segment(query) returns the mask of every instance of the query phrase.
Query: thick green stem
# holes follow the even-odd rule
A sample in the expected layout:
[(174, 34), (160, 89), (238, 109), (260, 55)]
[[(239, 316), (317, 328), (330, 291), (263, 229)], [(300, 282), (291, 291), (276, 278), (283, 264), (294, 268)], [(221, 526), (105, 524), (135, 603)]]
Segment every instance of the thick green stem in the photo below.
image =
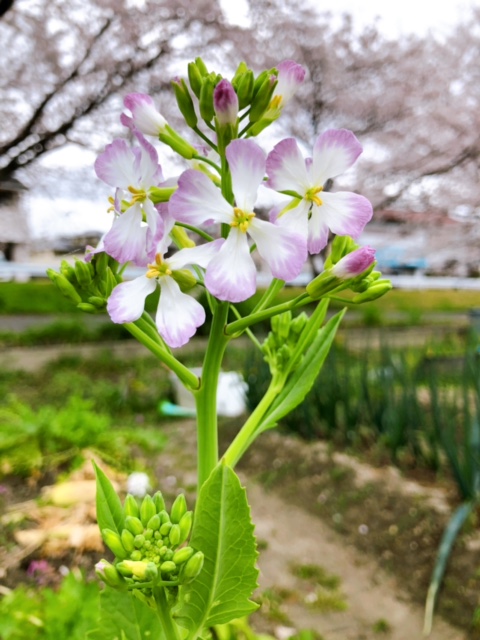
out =
[(197, 415), (197, 445), (198, 467), (198, 491), (218, 462), (217, 398), (218, 383), (223, 356), (229, 340), (224, 331), (227, 320), (229, 308), (229, 303), (219, 303), (213, 317), (212, 326), (203, 364), (200, 389), (194, 393), (196, 401)]
[(225, 331), (227, 335), (231, 336), (246, 329), (247, 327), (294, 308), (298, 306), (302, 306), (313, 301), (307, 294), (301, 294), (300, 296), (288, 302), (252, 314), (246, 317), (228, 324)]
[(175, 622), (172, 620), (165, 593), (164, 587), (157, 587), (153, 589), (153, 595), (156, 603), (158, 616), (161, 622), (162, 628), (163, 631), (167, 640), (181, 640), (181, 636), (178, 628)]
[(159, 359), (163, 362), (176, 374), (186, 387), (193, 391), (199, 388), (199, 381), (196, 375), (176, 359), (173, 355), (168, 352), (157, 342), (153, 340), (134, 323), (125, 323), (123, 326), (141, 343), (146, 347)]
[(285, 381), (284, 377), (281, 378), (273, 377), (268, 389), (260, 402), (245, 423), (224, 454), (223, 459), (227, 465), (233, 468), (237, 463), (258, 435), (257, 430), (261, 421), (273, 402), (281, 391)]

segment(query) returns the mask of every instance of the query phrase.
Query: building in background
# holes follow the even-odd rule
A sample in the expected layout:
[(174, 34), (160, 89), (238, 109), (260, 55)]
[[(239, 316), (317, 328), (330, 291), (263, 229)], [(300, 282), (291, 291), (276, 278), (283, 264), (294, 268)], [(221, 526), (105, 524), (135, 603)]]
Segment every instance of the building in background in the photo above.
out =
[(3, 178), (0, 174), (0, 259), (4, 261), (13, 262), (24, 262), (28, 260), (30, 256), (31, 239), (28, 222), (26, 208), (24, 202), (24, 197), (27, 189), (21, 182), (14, 178), (10, 177)]

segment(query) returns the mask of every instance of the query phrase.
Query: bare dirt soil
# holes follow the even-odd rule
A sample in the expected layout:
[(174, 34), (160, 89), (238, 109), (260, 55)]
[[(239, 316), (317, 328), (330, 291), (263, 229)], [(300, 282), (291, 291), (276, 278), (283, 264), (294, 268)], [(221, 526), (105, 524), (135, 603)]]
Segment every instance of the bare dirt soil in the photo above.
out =
[[(403, 478), (394, 468), (376, 469), (343, 454), (330, 455), (323, 443), (311, 444), (273, 432), (263, 435), (240, 466), (240, 475), (246, 486), (259, 543), (260, 586), (257, 595), (262, 605), (256, 624), (258, 630), (273, 631), (280, 637), (290, 628), (316, 630), (324, 640), (421, 640), (423, 625), (423, 605), (440, 537), (452, 508), (452, 498), (447, 489), (426, 486)], [(440, 614), (436, 614), (431, 639), (436, 640), (472, 640), (480, 637), (472, 624), (480, 583), (477, 575), (480, 559), (476, 534), (471, 531), (456, 546), (439, 603)], [(160, 486), (192, 490), (195, 484), (194, 461), (186, 443), (193, 442), (194, 424), (183, 420), (169, 426), (169, 445), (158, 461), (156, 473)], [(235, 427), (231, 424), (224, 427), (225, 441), (229, 440)]]

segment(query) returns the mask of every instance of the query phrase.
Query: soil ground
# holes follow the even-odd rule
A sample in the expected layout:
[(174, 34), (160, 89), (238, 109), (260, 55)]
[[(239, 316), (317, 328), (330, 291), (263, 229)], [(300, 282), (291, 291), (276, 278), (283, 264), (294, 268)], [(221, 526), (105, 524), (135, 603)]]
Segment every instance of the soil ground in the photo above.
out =
[[(392, 468), (376, 468), (343, 454), (332, 454), (323, 443), (313, 444), (273, 432), (263, 435), (238, 470), (247, 489), (260, 547), (260, 587), (257, 595), (263, 606), (255, 618), (256, 628), (276, 633), (277, 638), (286, 638), (289, 628), (310, 628), (321, 634), (323, 640), (421, 640), (423, 624), (423, 605), (442, 532), (457, 502), (451, 485), (407, 480)], [(431, 639), (436, 640), (478, 640), (480, 636), (472, 622), (480, 591), (480, 540), (472, 521), (456, 545), (440, 596)], [(173, 495), (183, 488), (192, 498), (195, 485), (194, 426), (192, 421), (182, 419), (167, 426), (168, 446), (155, 462), (155, 476), (162, 491)], [(9, 360), (12, 365), (12, 351), (19, 352), (14, 364), (32, 369), (43, 365), (44, 358), (34, 358), (35, 350), (9, 350)], [(223, 424), (222, 439), (227, 443), (238, 426), (233, 422)], [(65, 351), (57, 346), (56, 355)], [(139, 352), (136, 344), (132, 356)], [(54, 355), (50, 349), (47, 360)], [(123, 343), (122, 358), (126, 355)]]

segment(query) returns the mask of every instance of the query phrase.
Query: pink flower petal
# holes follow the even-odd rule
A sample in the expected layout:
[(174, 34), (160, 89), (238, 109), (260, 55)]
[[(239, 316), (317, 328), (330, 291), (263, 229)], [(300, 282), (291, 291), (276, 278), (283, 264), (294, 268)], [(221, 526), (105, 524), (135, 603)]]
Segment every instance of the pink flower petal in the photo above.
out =
[(126, 189), (131, 185), (135, 184), (136, 180), (136, 173), (134, 169), (134, 163), (135, 159), (132, 150), (128, 145), (126, 141), (121, 139), (116, 139), (106, 147), (104, 152), (99, 155), (94, 166), (97, 176), (106, 183), (114, 187), (119, 187)]
[(267, 263), (274, 277), (290, 282), (300, 274), (307, 258), (306, 236), (294, 232), (289, 228), (277, 225), (255, 218), (250, 225), (249, 232), (256, 244), (259, 254)]
[(329, 236), (329, 228), (324, 219), (319, 213), (313, 210), (312, 215), (308, 223), (308, 252), (311, 254), (317, 254), (327, 245)]
[(169, 212), (178, 221), (194, 225), (198, 225), (210, 220), (221, 222), (230, 223), (233, 218), (233, 209), (223, 197), (220, 191), (206, 175), (199, 171), (192, 169), (183, 172), (178, 181), (178, 190), (171, 196), (169, 204)]
[(144, 309), (146, 297), (156, 289), (156, 281), (145, 276), (141, 276), (131, 281), (121, 283), (114, 288), (107, 302), (107, 310), (111, 318), (114, 323), (121, 324), (133, 322), (141, 317)]
[(153, 99), (148, 94), (130, 93), (125, 97), (124, 102), (125, 107), (131, 111), (131, 117), (127, 115), (123, 118), (121, 118), (122, 124), (128, 126), (134, 130), (136, 129), (144, 134), (157, 137), (167, 124), (165, 118), (159, 113), (155, 107)]
[(104, 237), (104, 241), (105, 251), (116, 260), (122, 264), (131, 261), (141, 265), (146, 251), (147, 235), (148, 226), (142, 226), (142, 212), (139, 204), (135, 204), (128, 209), (125, 213), (121, 214), (115, 219), (111, 228)]
[(313, 154), (313, 161), (310, 169), (310, 173), (313, 183), (321, 187), (329, 178), (333, 178), (344, 172), (351, 167), (362, 152), (362, 148), (358, 140), (351, 131), (343, 129), (337, 130), (333, 129), (325, 132), (318, 137), (314, 145)]
[(301, 65), (291, 60), (285, 60), (277, 65), (278, 75), (278, 83), (275, 89), (274, 95), (282, 96), (282, 107), (291, 99), (303, 82), (305, 77), (306, 71)]
[(348, 279), (353, 278), (361, 274), (369, 268), (370, 268), (375, 261), (375, 249), (368, 246), (364, 246), (348, 254), (339, 260), (331, 269), (332, 274), (342, 279)]
[(159, 279), (161, 291), (159, 303), (156, 316), (156, 322), (159, 333), (170, 347), (175, 348), (182, 346), (188, 342), (191, 337), (195, 334), (197, 328), (205, 322), (205, 311), (201, 304), (189, 295), (182, 292), (179, 286), (172, 277), (166, 276)]
[(169, 267), (173, 270), (181, 269), (188, 265), (196, 265), (206, 269), (210, 262), (219, 251), (226, 239), (221, 238), (192, 248), (185, 248), (175, 253), (172, 257), (167, 259)]
[(256, 268), (250, 253), (247, 236), (236, 228), (231, 228), (229, 235), (219, 252), (211, 261), (207, 269), (205, 280), (205, 286), (215, 297), (232, 302), (240, 302), (252, 296), (256, 290)]
[(266, 171), (268, 176), (268, 180), (266, 186), (278, 191), (294, 191), (302, 197), (310, 185), (305, 165), (305, 161), (296, 141), (294, 138), (287, 138), (278, 143), (268, 155), (266, 162)]
[(251, 140), (234, 140), (228, 146), (226, 150), (226, 155), (229, 165), (232, 177), (232, 186), (237, 207), (247, 212), (252, 212), (257, 196), (258, 187), (262, 182), (264, 177), (266, 156), (264, 152), (256, 143)]
[(323, 192), (321, 196), (323, 204), (319, 207), (313, 206), (312, 211), (312, 217), (319, 214), (334, 234), (341, 235), (348, 235), (355, 239), (359, 237), (365, 226), (372, 219), (373, 211), (371, 203), (363, 196), (350, 192), (339, 192), (333, 193), (327, 192)]

